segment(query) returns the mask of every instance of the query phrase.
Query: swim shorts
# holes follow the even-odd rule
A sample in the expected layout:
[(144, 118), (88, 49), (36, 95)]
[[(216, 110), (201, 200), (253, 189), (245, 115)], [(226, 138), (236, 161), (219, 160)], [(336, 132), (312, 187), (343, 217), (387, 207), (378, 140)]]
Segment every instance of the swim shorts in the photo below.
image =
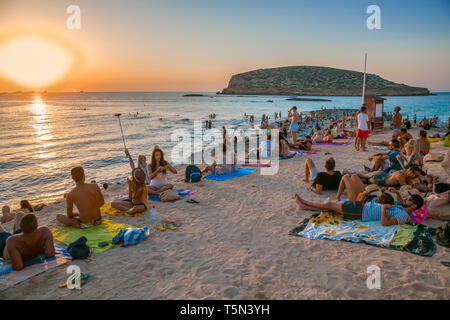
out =
[(362, 220), (362, 215), (364, 204), (363, 202), (359, 201), (346, 201), (341, 204), (341, 206), (343, 213), (343, 217), (344, 219), (353, 220)]
[(311, 168), (310, 171), (311, 178), (314, 179), (316, 178), (319, 172), (317, 168)]
[(362, 138), (368, 138), (369, 135), (368, 130), (362, 130), (358, 129), (357, 133), (357, 137)]
[(292, 132), (298, 132), (298, 124), (296, 123), (291, 123), (290, 128), (289, 126), (289, 131)]

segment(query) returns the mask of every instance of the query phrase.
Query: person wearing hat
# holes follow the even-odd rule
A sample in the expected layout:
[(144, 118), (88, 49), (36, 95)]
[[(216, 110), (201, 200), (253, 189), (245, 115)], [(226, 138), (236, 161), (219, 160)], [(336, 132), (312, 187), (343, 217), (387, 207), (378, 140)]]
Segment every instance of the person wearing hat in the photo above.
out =
[[(72, 226), (76, 228), (80, 228), (91, 225), (96, 225), (101, 223), (101, 216), (100, 207), (105, 203), (104, 198), (99, 187), (96, 183), (85, 183), (85, 176), (84, 169), (80, 166), (71, 169), (71, 174), (72, 178), (76, 184), (76, 187), (69, 192), (66, 197), (67, 207), (67, 211), (66, 215), (60, 214), (56, 215), (56, 220), (61, 223), (68, 226)], [(73, 209), (74, 203), (78, 210), (78, 213), (74, 212)]]
[(148, 195), (146, 183), (146, 175), (144, 171), (140, 168), (135, 168), (134, 162), (128, 150), (129, 149), (125, 149), (125, 155), (129, 158), (130, 166), (132, 170), (131, 176), (127, 177), (128, 191), (128, 199), (123, 199), (115, 200), (111, 203), (111, 207), (130, 214), (137, 214), (147, 211)]

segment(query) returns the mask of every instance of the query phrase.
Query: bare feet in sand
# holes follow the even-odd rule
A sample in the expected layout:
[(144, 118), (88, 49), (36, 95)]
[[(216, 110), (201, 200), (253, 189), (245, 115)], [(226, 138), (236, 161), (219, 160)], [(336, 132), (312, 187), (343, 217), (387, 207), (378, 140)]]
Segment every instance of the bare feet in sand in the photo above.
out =
[(294, 198), (296, 205), (296, 207), (298, 211), (305, 210), (305, 205), (301, 202), (300, 198), (301, 199), (298, 194), (295, 194)]

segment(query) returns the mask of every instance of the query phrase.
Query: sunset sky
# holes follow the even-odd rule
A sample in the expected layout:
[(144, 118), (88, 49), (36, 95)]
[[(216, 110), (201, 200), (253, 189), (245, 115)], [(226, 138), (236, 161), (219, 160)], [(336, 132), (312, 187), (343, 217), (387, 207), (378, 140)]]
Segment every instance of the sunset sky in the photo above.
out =
[[(325, 66), (362, 71), (364, 59), (364, 52), (368, 52), (368, 72), (377, 74), (386, 79), (415, 86), (427, 87), (433, 91), (450, 91), (450, 0), (415, 1), (391, 0), (387, 1), (285, 0), (276, 1), (254, 0), (225, 1), (207, 0), (126, 1), (104, 0), (0, 0), (0, 65), (0, 92), (23, 90), (73, 91), (216, 91), (226, 88), (230, 75), (255, 69), (295, 65)], [(81, 30), (68, 30), (66, 26), (67, 14), (66, 9), (71, 3), (81, 7)], [(368, 30), (366, 26), (367, 6), (375, 4), (381, 8), (381, 30)], [(32, 37), (33, 50), (28, 50), (25, 43)], [(27, 60), (31, 53), (43, 60)], [(48, 56), (41, 57), (40, 52), (48, 52)]]

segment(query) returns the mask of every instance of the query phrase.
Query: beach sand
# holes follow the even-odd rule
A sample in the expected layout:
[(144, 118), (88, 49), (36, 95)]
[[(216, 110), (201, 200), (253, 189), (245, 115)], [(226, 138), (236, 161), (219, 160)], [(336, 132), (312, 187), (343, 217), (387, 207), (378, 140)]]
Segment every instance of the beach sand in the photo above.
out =
[[(450, 299), (450, 269), (439, 262), (450, 260), (450, 249), (438, 245), (436, 254), (432, 258), (360, 244), (341, 241), (313, 240), (287, 235), (304, 218), (311, 216), (311, 212), (296, 211), (293, 199), (295, 192), (308, 199), (320, 200), (336, 194), (333, 190), (319, 196), (312, 193), (302, 180), (304, 176), (303, 164), (307, 156), (280, 161), (280, 169), (278, 175), (262, 176), (258, 172), (223, 182), (204, 180), (198, 184), (184, 184), (184, 166), (175, 177), (170, 175), (169, 180), (179, 189), (196, 189), (200, 191), (192, 197), (199, 200), (199, 204), (186, 203), (184, 199), (173, 203), (156, 203), (159, 218), (168, 217), (181, 219), (183, 224), (178, 230), (161, 232), (151, 228), (151, 237), (134, 247), (116, 247), (101, 254), (93, 254), (89, 259), (73, 261), (84, 272), (93, 274), (94, 278), (80, 290), (59, 289), (58, 283), (65, 281), (67, 265), (45, 272), (0, 293), (0, 299), (266, 299)], [(328, 151), (336, 160), (337, 169), (349, 168), (363, 171), (363, 163), (368, 164), (367, 156), (380, 151), (369, 147), (369, 152), (353, 152), (350, 146), (313, 146), (322, 152), (310, 156), (319, 168), (323, 167)], [(36, 214), (41, 225), (56, 226), (55, 214), (65, 212), (65, 204), (63, 200), (58, 204), (52, 204)], [(366, 285), (367, 269), (371, 264), (381, 267), (381, 290), (369, 290)], [(111, 220), (136, 225), (148, 225), (151, 219), (149, 210), (142, 218), (106, 217)], [(430, 173), (439, 175), (442, 181), (449, 178), (439, 163), (426, 163), (425, 167)], [(116, 195), (126, 192), (125, 184), (110, 186), (104, 197), (108, 201)], [(391, 131), (386, 131), (371, 137), (370, 141), (389, 140)], [(440, 143), (432, 145), (432, 152), (447, 151)], [(427, 219), (426, 223), (435, 227), (441, 225), (441, 221)], [(419, 131), (415, 128), (409, 131), (415, 138)]]

